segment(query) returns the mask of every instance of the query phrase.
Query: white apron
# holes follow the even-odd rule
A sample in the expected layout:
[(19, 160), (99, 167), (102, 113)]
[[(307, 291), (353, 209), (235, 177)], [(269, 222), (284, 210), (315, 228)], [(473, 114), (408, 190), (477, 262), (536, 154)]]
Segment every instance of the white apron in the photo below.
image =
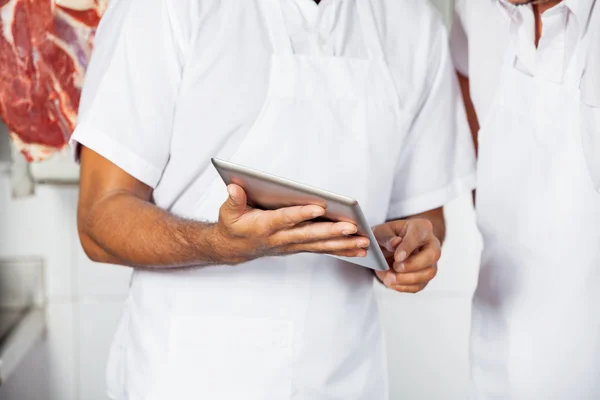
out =
[(562, 83), (556, 84), (528, 76), (514, 68), (516, 29), (512, 28), (513, 43), (509, 47), (494, 104), (479, 134), (479, 152), (477, 198), (478, 221), (485, 243), (478, 287), (474, 296), (471, 347), (472, 373), (471, 399), (559, 400), (600, 399), (600, 196), (596, 191), (586, 164), (582, 142), (581, 100), (580, 86), (590, 34), (578, 46)]
[[(371, 271), (327, 256), (303, 254), (289, 257), (261, 259), (236, 267), (214, 267), (178, 272), (152, 272), (136, 271), (126, 309), (112, 352), (109, 368), (109, 393), (115, 399), (142, 400), (283, 400), (287, 399), (304, 400), (386, 400), (388, 395), (384, 348)], [(295, 55), (288, 37), (279, 0), (262, 0), (262, 9), (274, 49), (267, 98), (255, 123), (239, 146), (224, 145), (218, 157), (356, 198), (361, 204), (371, 224), (383, 223), (386, 217), (395, 169), (407, 129), (402, 117), (390, 72), (385, 62), (369, 0), (357, 0), (362, 32), (370, 57), (365, 60), (320, 55), (318, 40), (314, 40), (310, 55)], [(201, 178), (208, 188), (196, 206), (195, 219), (216, 221), (220, 205), (227, 199), (226, 187), (210, 167)]]

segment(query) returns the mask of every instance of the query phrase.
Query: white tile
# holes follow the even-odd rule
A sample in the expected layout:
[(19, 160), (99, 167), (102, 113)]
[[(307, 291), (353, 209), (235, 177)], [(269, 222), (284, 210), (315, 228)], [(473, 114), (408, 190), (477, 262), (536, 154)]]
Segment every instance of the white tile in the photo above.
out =
[(78, 241), (76, 247), (77, 289), (78, 296), (81, 298), (98, 297), (114, 300), (124, 299), (128, 291), (132, 270), (126, 267), (95, 263), (89, 260), (85, 254)]
[(41, 256), (45, 261), (46, 294), (52, 301), (67, 301), (73, 294), (73, 236), (76, 228), (75, 224), (77, 188), (71, 187), (37, 186), (35, 196), (17, 199), (12, 199), (10, 185), (7, 178), (0, 175), (0, 234), (0, 256), (10, 257), (17, 256)]
[(0, 399), (5, 400), (78, 400), (76, 392), (77, 375), (75, 354), (77, 349), (77, 339), (75, 333), (75, 315), (73, 306), (69, 304), (54, 304), (47, 307), (47, 323), (48, 329), (46, 338), (37, 345), (21, 364), (7, 380), (6, 384), (0, 387)]
[(123, 302), (107, 303), (96, 303), (86, 302), (79, 305), (80, 320), (79, 341), (80, 348), (79, 353), (79, 398), (87, 400), (106, 400), (105, 371), (110, 344), (115, 333), (122, 310)]
[(470, 297), (446, 297), (403, 295), (387, 296), (380, 303), (386, 337), (391, 393), (391, 399), (426, 399), (463, 400), (466, 395), (469, 374), (468, 351), (468, 341), (470, 325)]

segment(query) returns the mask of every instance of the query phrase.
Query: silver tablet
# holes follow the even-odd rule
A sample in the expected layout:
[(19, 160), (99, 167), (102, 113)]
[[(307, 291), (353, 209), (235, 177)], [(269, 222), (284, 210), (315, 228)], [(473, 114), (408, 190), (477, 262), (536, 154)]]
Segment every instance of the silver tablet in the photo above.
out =
[(253, 207), (265, 210), (271, 210), (286, 207), (302, 205), (320, 205), (326, 209), (325, 219), (335, 221), (352, 222), (358, 226), (358, 235), (370, 238), (370, 246), (367, 252), (367, 256), (363, 258), (355, 257), (335, 257), (339, 259), (375, 270), (385, 271), (389, 270), (389, 266), (357, 201), (350, 198), (259, 171), (218, 159), (212, 159), (213, 164), (223, 180), (228, 185), (233, 183), (240, 186), (246, 191), (249, 205)]

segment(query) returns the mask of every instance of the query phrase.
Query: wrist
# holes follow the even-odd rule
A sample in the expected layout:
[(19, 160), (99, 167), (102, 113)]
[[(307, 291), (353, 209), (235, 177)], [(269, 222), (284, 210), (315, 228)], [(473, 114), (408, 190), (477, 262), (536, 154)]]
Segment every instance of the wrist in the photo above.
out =
[(215, 263), (221, 265), (236, 265), (247, 261), (239, 252), (239, 246), (237, 246), (236, 240), (226, 233), (221, 225), (222, 224), (214, 223), (207, 227), (208, 231), (206, 236), (207, 238), (207, 246), (213, 254), (214, 260)]

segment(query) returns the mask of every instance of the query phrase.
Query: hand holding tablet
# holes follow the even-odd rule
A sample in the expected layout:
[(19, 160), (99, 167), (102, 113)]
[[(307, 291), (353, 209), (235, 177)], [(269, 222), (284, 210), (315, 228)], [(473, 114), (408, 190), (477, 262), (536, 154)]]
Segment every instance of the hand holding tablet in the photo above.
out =
[(378, 271), (385, 271), (389, 270), (388, 264), (357, 201), (353, 199), (296, 182), (280, 177), (268, 174), (222, 160), (212, 159), (213, 164), (226, 185), (235, 184), (243, 188), (246, 193), (248, 204), (255, 208), (265, 210), (277, 210), (286, 207), (316, 205), (325, 208), (323, 219), (336, 222), (346, 222), (354, 224), (357, 228), (356, 235), (368, 238), (370, 243), (365, 257), (350, 257), (339, 255), (333, 255), (334, 257)]

